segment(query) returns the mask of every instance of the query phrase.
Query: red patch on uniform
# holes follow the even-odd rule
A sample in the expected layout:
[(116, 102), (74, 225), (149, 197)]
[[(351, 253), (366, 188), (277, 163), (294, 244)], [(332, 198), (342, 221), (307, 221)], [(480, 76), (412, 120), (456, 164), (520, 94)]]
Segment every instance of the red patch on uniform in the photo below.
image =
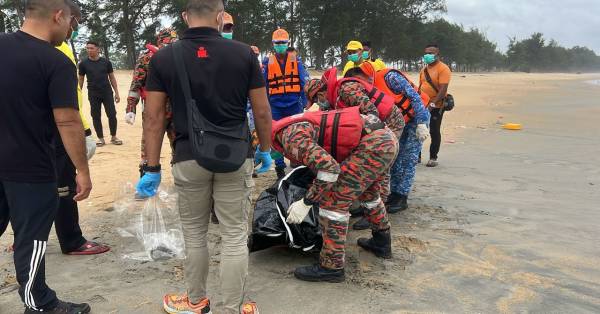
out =
[(197, 50), (197, 54), (198, 58), (208, 58), (209, 56), (207, 50), (203, 47), (199, 47), (198, 52)]

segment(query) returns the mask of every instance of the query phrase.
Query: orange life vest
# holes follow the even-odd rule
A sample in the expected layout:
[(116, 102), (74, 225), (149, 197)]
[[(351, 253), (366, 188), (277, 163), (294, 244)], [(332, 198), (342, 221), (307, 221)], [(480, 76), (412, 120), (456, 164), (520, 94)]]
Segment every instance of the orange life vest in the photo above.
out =
[(393, 97), (390, 96), (379, 90), (371, 84), (360, 79), (352, 77), (353, 78), (345, 78), (340, 80), (334, 79), (336, 80), (329, 79), (327, 82), (328, 86), (327, 93), (328, 100), (333, 109), (341, 109), (349, 107), (339, 98), (339, 91), (342, 85), (343, 84), (349, 82), (359, 82), (365, 89), (368, 96), (377, 108), (380, 120), (384, 122), (388, 118), (392, 111), (395, 104)]
[(268, 69), (268, 79), (269, 95), (279, 95), (287, 93), (301, 93), (301, 88), (300, 77), (297, 59), (292, 56), (292, 54), (288, 53), (285, 65), (285, 72), (283, 72), (280, 64), (275, 55), (271, 55), (269, 58)]
[(423, 106), (426, 108), (429, 103), (430, 97), (423, 92), (419, 92), (417, 88), (411, 80), (405, 75), (401, 72), (397, 70), (391, 69), (385, 69), (375, 73), (374, 83), (375, 87), (379, 89), (388, 95), (393, 96), (395, 104), (400, 108), (404, 117), (405, 123), (409, 123), (415, 116), (415, 112), (410, 100), (407, 95), (403, 94), (395, 94), (388, 85), (384, 77), (390, 72), (394, 72), (398, 73), (404, 77), (411, 85), (416, 92), (419, 93), (423, 103)]
[[(277, 138), (278, 133), (290, 125), (303, 122), (308, 122), (319, 127), (318, 145), (327, 151), (336, 161), (341, 162), (345, 160), (359, 144), (362, 137), (362, 133), (364, 128), (364, 122), (360, 114), (358, 106), (344, 109), (328, 111), (307, 112), (289, 117), (273, 122), (272, 135), (272, 144), (274, 149), (283, 154), (289, 159), (291, 156), (286, 155), (282, 147)], [(300, 161), (291, 160), (296, 163)]]

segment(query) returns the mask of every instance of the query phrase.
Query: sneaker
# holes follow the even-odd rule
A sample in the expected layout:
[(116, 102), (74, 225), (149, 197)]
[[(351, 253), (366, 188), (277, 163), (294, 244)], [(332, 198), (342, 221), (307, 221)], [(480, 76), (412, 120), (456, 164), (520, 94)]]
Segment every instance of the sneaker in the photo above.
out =
[(256, 302), (248, 302), (243, 304), (241, 314), (259, 314), (258, 308)]
[(439, 163), (438, 163), (437, 159), (430, 159), (428, 163), (425, 165), (428, 167), (437, 167)]
[(170, 314), (212, 314), (210, 307), (210, 302), (207, 298), (203, 298), (198, 304), (191, 304), (187, 295), (166, 294), (163, 299), (163, 307), (166, 312)]
[[(62, 301), (59, 300), (57, 305), (53, 310), (43, 311), (43, 313), (58, 314), (85, 314), (90, 313), (91, 309), (89, 305), (85, 303), (80, 304), (76, 304)], [(41, 311), (35, 310), (29, 308), (25, 308), (24, 314), (28, 314), (41, 313)]]

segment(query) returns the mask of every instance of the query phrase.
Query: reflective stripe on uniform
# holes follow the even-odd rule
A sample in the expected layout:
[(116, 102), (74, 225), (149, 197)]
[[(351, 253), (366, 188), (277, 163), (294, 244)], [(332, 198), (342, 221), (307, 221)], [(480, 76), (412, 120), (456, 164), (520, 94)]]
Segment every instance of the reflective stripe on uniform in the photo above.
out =
[(140, 94), (138, 92), (134, 91), (130, 91), (128, 95), (128, 97), (139, 98), (140, 96)]
[(382, 200), (379, 196), (378, 198), (372, 201), (366, 202), (363, 203), (364, 207), (366, 207), (368, 209), (373, 209), (377, 207), (382, 201)]
[(350, 217), (350, 213), (343, 213), (326, 210), (322, 208), (320, 208), (319, 213), (320, 216), (324, 218), (328, 219), (332, 221), (344, 222), (348, 222)]
[(65, 197), (69, 195), (69, 190), (70, 190), (68, 186), (66, 187), (59, 187), (58, 189), (58, 193), (59, 197)]
[(317, 175), (317, 179), (321, 181), (328, 182), (332, 183), (337, 181), (339, 174), (327, 172), (325, 171), (318, 171)]

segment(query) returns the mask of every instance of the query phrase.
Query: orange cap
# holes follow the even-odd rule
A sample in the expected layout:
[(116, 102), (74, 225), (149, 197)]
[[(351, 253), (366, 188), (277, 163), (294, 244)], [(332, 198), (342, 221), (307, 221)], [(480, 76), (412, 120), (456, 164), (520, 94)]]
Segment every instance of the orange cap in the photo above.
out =
[(225, 25), (229, 24), (234, 25), (234, 21), (232, 16), (229, 13), (225, 12), (224, 11), (223, 18), (223, 24)]
[(281, 28), (279, 28), (274, 32), (272, 37), (272, 41), (276, 42), (279, 41), (289, 41), (289, 35), (287, 31)]

